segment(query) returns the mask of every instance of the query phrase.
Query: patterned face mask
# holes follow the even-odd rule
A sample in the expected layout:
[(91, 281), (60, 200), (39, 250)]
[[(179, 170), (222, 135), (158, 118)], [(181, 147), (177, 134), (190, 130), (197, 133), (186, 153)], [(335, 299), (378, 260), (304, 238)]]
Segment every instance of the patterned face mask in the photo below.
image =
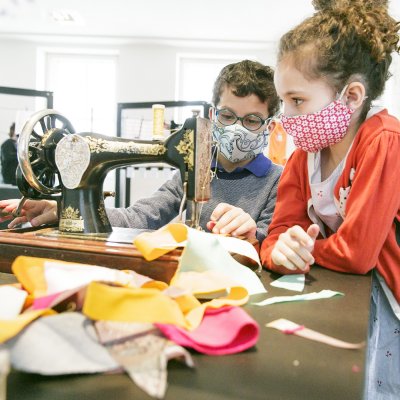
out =
[[(339, 98), (317, 112), (303, 115), (294, 116), (293, 117), (281, 115), (281, 121), (283, 126), (287, 133), (293, 136), (295, 146), (307, 152), (315, 153), (327, 147), (335, 144), (339, 142), (344, 138), (350, 123), (351, 116), (354, 111), (345, 105), (341, 100), (342, 94)], [(342, 91), (343, 94), (347, 86)]]
[(221, 127), (214, 123), (213, 126), (213, 138), (219, 145), (219, 149), (222, 155), (228, 160), (234, 163), (255, 158), (259, 154), (261, 153), (268, 143), (268, 130), (258, 133), (251, 132), (239, 124), (237, 124)]

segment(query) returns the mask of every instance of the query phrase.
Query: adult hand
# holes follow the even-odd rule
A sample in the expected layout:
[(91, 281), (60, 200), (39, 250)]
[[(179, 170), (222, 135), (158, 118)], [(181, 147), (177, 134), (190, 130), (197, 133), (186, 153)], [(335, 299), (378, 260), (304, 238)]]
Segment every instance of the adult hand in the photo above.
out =
[(207, 228), (213, 233), (222, 234), (229, 234), (233, 236), (243, 236), (248, 239), (255, 238), (257, 226), (255, 221), (251, 217), (251, 216), (242, 209), (226, 203), (219, 203), (211, 215), (210, 220), (207, 224)]
[(43, 224), (49, 224), (57, 221), (57, 202), (52, 200), (26, 200), (22, 208), (20, 216), (15, 218), (12, 214), (18, 207), (20, 199), (0, 200), (0, 222), (12, 219), (7, 228), (12, 228), (18, 225), (26, 222), (30, 222), (32, 226), (39, 226)]
[(309, 268), (315, 261), (312, 253), (315, 241), (319, 233), (319, 226), (313, 223), (307, 230), (307, 232), (297, 225), (290, 228), (285, 232), (281, 234), (272, 251), (271, 258), (275, 265), (281, 265), (290, 270), (294, 270), (298, 269), (303, 273), (308, 272)]

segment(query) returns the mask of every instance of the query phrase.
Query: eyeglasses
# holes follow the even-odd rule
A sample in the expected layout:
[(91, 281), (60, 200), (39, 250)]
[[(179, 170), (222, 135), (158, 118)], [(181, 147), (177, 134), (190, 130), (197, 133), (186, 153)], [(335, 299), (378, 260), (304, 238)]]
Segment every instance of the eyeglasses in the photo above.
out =
[(264, 119), (257, 115), (253, 114), (248, 114), (243, 117), (239, 117), (232, 111), (228, 109), (216, 109), (216, 117), (218, 121), (223, 125), (227, 126), (235, 124), (239, 120), (245, 128), (251, 131), (255, 131), (261, 128), (263, 125), (271, 120), (271, 118)]

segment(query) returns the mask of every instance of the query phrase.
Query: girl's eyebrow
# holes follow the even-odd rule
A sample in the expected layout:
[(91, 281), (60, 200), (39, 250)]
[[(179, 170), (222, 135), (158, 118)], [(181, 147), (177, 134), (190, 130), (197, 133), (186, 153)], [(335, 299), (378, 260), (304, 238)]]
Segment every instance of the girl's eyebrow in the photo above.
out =
[(304, 92), (300, 90), (293, 90), (286, 92), (284, 95), (290, 96), (295, 95), (305, 95), (305, 92)]

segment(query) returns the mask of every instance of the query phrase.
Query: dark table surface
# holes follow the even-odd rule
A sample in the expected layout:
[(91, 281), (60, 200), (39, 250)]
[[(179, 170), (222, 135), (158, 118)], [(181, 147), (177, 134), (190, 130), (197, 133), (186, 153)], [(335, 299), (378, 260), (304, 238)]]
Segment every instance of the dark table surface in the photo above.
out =
[[(285, 318), (335, 338), (354, 343), (367, 340), (371, 280), (369, 275), (363, 276), (336, 273), (319, 267), (313, 267), (306, 279), (304, 294), (327, 289), (343, 292), (346, 296), (310, 301), (281, 303), (262, 307), (255, 306), (250, 303), (279, 295), (294, 295), (299, 293), (273, 287), (268, 284), (277, 277), (263, 270), (262, 279), (269, 293), (253, 296), (245, 309), (260, 324), (260, 339), (255, 347), (239, 354), (213, 357), (193, 352), (196, 369), (190, 369), (173, 360), (168, 365), (168, 387), (165, 399), (218, 400), (233, 399), (288, 399), (327, 400), (362, 399), (366, 347), (356, 350), (340, 349), (293, 335), (286, 335), (274, 329), (266, 328), (265, 324), (279, 318)], [(125, 375), (81, 375), (49, 377), (12, 371), (8, 378), (8, 399), (13, 400), (21, 399), (28, 400), (44, 399), (59, 400), (69, 399), (90, 400), (115, 399), (151, 399)], [(9, 282), (14, 278), (10, 275), (0, 273), (0, 283)]]

